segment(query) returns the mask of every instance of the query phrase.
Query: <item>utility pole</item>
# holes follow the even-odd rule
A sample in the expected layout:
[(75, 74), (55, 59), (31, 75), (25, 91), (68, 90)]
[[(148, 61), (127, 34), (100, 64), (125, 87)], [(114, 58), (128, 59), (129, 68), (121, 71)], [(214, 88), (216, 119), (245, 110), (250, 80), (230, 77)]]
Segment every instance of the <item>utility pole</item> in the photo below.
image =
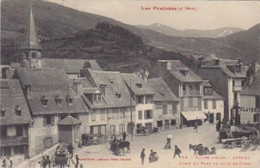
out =
[(67, 107), (68, 117), (70, 115), (69, 106), (69, 100), (70, 102), (69, 98), (70, 100), (69, 91), (69, 81), (67, 81), (67, 101), (66, 99), (67, 103)]
[(133, 125), (132, 112), (132, 98), (131, 85), (131, 78), (130, 80), (130, 108), (131, 122), (131, 141), (133, 141)]

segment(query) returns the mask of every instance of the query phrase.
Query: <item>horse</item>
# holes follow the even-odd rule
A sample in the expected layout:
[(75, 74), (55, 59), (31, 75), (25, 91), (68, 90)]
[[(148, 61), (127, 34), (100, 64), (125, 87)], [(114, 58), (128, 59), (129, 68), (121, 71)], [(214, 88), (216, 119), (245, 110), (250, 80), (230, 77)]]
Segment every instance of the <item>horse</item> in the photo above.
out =
[(130, 142), (128, 141), (120, 141), (118, 146), (120, 150), (121, 148), (123, 151), (126, 147), (127, 149), (126, 153), (130, 153)]
[(201, 144), (193, 145), (189, 144), (189, 150), (193, 149), (194, 151), (194, 155), (199, 154), (197, 152), (201, 151), (203, 149), (203, 145)]

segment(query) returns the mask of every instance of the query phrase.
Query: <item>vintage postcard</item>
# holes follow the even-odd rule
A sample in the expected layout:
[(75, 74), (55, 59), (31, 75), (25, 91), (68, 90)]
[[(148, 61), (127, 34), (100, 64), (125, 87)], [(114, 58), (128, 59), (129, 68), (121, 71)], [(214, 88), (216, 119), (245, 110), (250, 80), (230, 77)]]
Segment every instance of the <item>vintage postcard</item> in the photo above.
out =
[(55, 167), (82, 168), (211, 168), (260, 168), (260, 43), (260, 1), (190, 1), (136, 0), (1, 0), (1, 32), (0, 103), (0, 168), (32, 168), (36, 167), (51, 168)]

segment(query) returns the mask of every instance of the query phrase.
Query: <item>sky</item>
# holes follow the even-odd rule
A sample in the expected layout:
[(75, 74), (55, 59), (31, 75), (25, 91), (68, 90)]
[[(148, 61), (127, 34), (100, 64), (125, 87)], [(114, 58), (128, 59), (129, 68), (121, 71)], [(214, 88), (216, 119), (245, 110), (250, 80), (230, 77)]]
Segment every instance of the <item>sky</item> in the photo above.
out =
[[(147, 25), (155, 23), (158, 23), (170, 26), (174, 28), (182, 30), (187, 29), (198, 29), (203, 30), (214, 29), (224, 27), (235, 27), (247, 29), (259, 23), (260, 23), (260, 1), (174, 1), (144, 0), (45, 0), (52, 2), (82, 11), (109, 17), (127, 24), (136, 25)], [(171, 8), (173, 10), (158, 10), (159, 7)]]

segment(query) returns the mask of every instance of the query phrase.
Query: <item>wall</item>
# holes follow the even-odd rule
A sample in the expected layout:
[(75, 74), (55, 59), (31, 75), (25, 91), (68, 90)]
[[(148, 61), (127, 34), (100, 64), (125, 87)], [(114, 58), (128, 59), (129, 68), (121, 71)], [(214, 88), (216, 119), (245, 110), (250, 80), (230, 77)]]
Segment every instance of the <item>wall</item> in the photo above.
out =
[(223, 119), (224, 115), (224, 101), (222, 100), (216, 100), (216, 109), (213, 109), (213, 100), (209, 99), (207, 100), (208, 102), (208, 108), (206, 109), (205, 110), (204, 103), (205, 100), (202, 100), (202, 110), (205, 114), (210, 113), (214, 113), (214, 124), (216, 121), (216, 115), (217, 113), (221, 113), (221, 120)]
[[(229, 117), (230, 110), (228, 102), (229, 99), (229, 102), (232, 101), (231, 93), (232, 85), (232, 79), (228, 79), (228, 76), (219, 68), (202, 68), (200, 69), (199, 69), (198, 73), (201, 78), (205, 80), (209, 80), (213, 85), (213, 89), (218, 93), (224, 98), (224, 114), (226, 119), (230, 118)], [(230, 94), (230, 99), (229, 97)]]
[[(154, 109), (153, 105), (154, 107), (154, 104), (137, 104), (136, 107), (135, 120), (136, 122), (134, 123), (139, 124), (145, 125), (145, 123), (153, 123), (154, 119), (153, 121), (154, 112), (153, 109)], [(147, 110), (151, 110), (153, 111), (152, 113), (152, 119), (144, 119), (144, 111)], [(138, 111), (142, 111), (142, 119), (138, 119)]]
[(43, 116), (33, 116), (34, 124), (34, 126), (30, 127), (29, 132), (29, 145), (30, 143), (29, 150), (29, 155), (30, 157), (40, 153), (45, 150), (47, 149), (44, 145), (44, 140), (47, 138), (51, 138), (52, 140), (52, 145), (58, 143), (58, 129), (57, 124), (58, 120), (58, 116), (56, 115), (54, 118), (54, 126), (43, 126)]
[[(255, 108), (256, 106), (256, 101), (255, 96), (247, 95), (241, 95), (241, 103), (240, 107), (251, 108)], [(241, 124), (246, 124), (248, 122), (253, 122), (254, 120), (254, 114), (256, 113), (249, 111), (241, 111), (240, 120)]]

